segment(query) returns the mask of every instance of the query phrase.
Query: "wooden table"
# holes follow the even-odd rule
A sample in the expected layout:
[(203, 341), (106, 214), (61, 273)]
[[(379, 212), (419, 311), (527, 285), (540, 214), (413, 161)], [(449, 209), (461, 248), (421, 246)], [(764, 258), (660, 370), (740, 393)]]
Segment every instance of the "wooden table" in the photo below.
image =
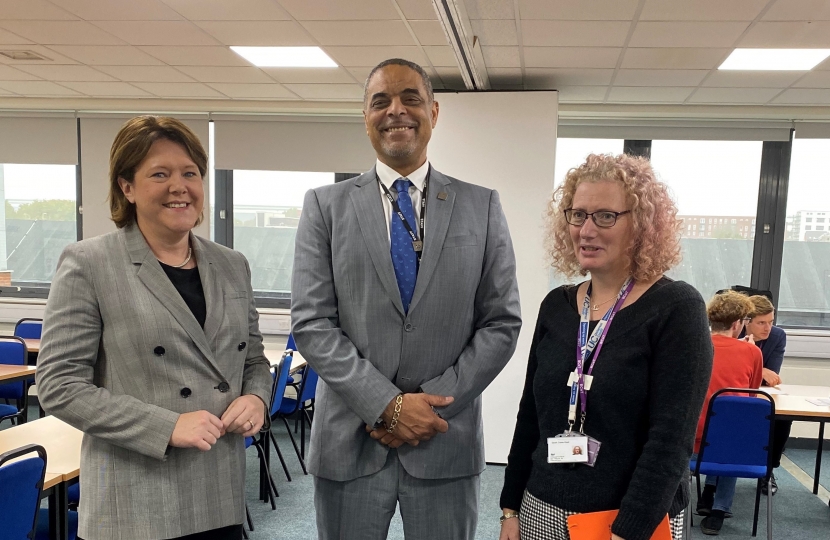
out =
[(0, 364), (0, 383), (7, 383), (30, 379), (35, 377), (36, 371), (36, 367), (32, 366), (16, 365)]
[(29, 353), (39, 353), (41, 340), (39, 339), (24, 339), (27, 349)]
[(806, 400), (810, 398), (830, 398), (830, 387), (793, 385), (783, 384), (775, 388), (763, 387), (761, 389), (769, 392), (772, 396), (775, 403), (775, 418), (780, 420), (818, 422), (819, 428), (817, 451), (814, 480), (813, 493), (818, 494), (824, 438), (825, 422), (830, 421), (830, 406), (823, 406), (815, 405)]
[(50, 537), (57, 540), (65, 540), (68, 536), (68, 526), (67, 513), (68, 501), (67, 492), (68, 482), (79, 477), (80, 469), (80, 455), (83, 433), (52, 416), (40, 419), (0, 431), (0, 453), (29, 444), (37, 444), (45, 448), (47, 455), (47, 464), (44, 489), (49, 498)]
[[(278, 366), (286, 349), (279, 349), (265, 348), (264, 353), (272, 367)], [(306, 361), (298, 351), (294, 351), (293, 354), (292, 365), (289, 373), (293, 375), (304, 368), (307, 363)]]

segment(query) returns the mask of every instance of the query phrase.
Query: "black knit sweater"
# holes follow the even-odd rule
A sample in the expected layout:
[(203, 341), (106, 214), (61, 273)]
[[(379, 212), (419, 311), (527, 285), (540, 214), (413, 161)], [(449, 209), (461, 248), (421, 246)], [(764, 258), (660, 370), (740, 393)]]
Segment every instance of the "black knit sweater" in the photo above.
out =
[(570, 391), (566, 381), (576, 365), (576, 340), (580, 318), (576, 298), (576, 285), (562, 286), (550, 292), (541, 305), (529, 359), (526, 380), (499, 505), (503, 508), (519, 509), (524, 489), (542, 501), (570, 511), (585, 512), (620, 509), (611, 531), (626, 540), (648, 540), (665, 514), (677, 515), (688, 503), (688, 465), (693, 446), (696, 427), (711, 373), (713, 350), (704, 303), (699, 293), (688, 284), (663, 278), (614, 318), (593, 372), (594, 380), (589, 396), (585, 432), (602, 443), (595, 468), (580, 464), (547, 464), (547, 439), (566, 430)]

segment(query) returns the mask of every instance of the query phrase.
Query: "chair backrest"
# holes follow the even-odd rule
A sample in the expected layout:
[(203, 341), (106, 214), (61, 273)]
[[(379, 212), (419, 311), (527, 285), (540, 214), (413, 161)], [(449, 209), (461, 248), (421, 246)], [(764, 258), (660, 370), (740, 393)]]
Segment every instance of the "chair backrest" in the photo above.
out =
[[(25, 343), (21, 338), (13, 336), (0, 336), (0, 364), (19, 365), (26, 365), (27, 361), (27, 351)], [(0, 398), (7, 399), (22, 399), (25, 394), (25, 381), (10, 383), (0, 384)]]
[(14, 334), (16, 336), (27, 339), (41, 339), (43, 319), (29, 318), (21, 318), (16, 324)]
[(714, 393), (709, 403), (699, 453), (698, 463), (705, 461), (714, 463), (771, 467), (771, 453), (775, 404), (767, 392), (751, 389), (725, 388)]
[(286, 346), (286, 349), (291, 349), (289, 350), (296, 351), (297, 349), (296, 344), (294, 339), (293, 334), (289, 334)]
[(275, 369), (273, 375), (274, 381), (271, 398), (270, 409), (270, 416), (273, 417), (277, 414), (282, 404), (282, 398), (285, 393), (293, 356), (287, 350), (280, 363)]
[[(27, 445), (0, 455), (0, 514), (3, 523), (0, 529), (0, 540), (16, 540), (35, 537), (36, 520), (46, 471), (46, 450), (40, 445)], [(38, 455), (8, 463), (10, 461), (33, 453)]]
[(301, 404), (316, 397), (316, 390), (318, 379), (318, 374), (307, 364), (304, 368), (303, 378), (300, 386), (299, 397), (299, 403)]

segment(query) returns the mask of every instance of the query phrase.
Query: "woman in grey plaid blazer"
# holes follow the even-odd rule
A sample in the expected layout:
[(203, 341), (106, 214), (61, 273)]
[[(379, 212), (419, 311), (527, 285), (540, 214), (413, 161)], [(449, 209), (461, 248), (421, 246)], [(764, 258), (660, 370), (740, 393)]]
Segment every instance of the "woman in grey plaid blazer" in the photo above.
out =
[(45, 410), (83, 431), (79, 536), (87, 540), (156, 540), (176, 538), (241, 539), (244, 510), (245, 436), (256, 434), (265, 423), (272, 382), (260, 335), (247, 262), (243, 255), (193, 235), (191, 229), (201, 221), (207, 156), (197, 137), (183, 124), (175, 119), (144, 116), (127, 121), (115, 139), (110, 156), (110, 206), (117, 231), (70, 245), (62, 254), (47, 303), (37, 377), (38, 395)]

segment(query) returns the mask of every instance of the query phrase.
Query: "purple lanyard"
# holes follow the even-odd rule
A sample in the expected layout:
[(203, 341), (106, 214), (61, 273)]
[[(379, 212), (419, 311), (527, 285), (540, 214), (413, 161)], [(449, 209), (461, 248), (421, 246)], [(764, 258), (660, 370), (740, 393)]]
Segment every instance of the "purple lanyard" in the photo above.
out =
[(577, 346), (577, 379), (572, 385), (569, 415), (569, 424), (572, 428), (575, 421), (575, 416), (578, 394), (581, 414), (580, 431), (582, 433), (587, 412), (587, 393), (585, 389), (585, 378), (584, 365), (593, 350), (593, 356), (586, 375), (591, 375), (614, 317), (621, 308), (634, 285), (634, 281), (630, 276), (623, 285), (619, 293), (616, 301), (597, 324), (589, 339), (587, 335), (590, 321), (590, 297), (593, 285), (589, 283), (583, 303)]

